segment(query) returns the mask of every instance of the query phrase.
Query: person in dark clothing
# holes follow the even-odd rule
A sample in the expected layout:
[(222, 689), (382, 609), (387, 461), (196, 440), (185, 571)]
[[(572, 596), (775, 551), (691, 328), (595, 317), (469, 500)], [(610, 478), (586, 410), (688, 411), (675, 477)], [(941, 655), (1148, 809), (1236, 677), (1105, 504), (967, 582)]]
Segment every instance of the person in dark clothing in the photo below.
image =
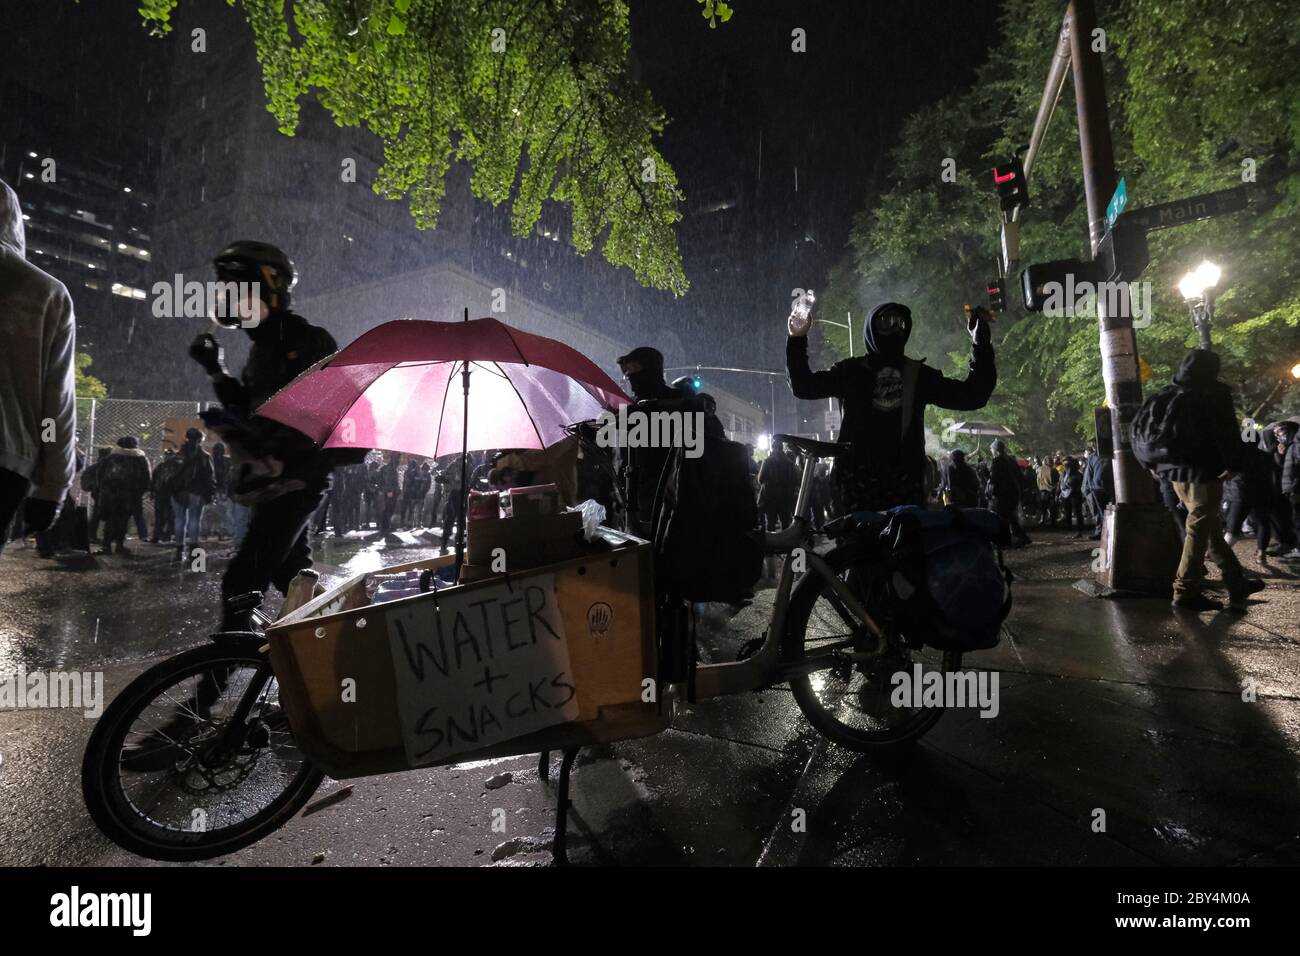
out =
[(220, 519), (217, 526), (218, 539), (223, 539), (232, 531), (228, 517), (228, 487), (230, 475), (230, 462), (224, 443), (218, 442), (213, 447), (211, 452), (215, 483), (212, 500)]
[(464, 499), (462, 491), (461, 470), (460, 462), (456, 459), (435, 480), (442, 486), (443, 494), (441, 541), (441, 549), (447, 550), (457, 526), (464, 518)]
[(773, 532), (788, 526), (792, 520), (798, 490), (799, 476), (795, 465), (781, 443), (777, 442), (773, 446), (768, 458), (762, 463), (758, 475), (758, 509), (766, 531)]
[(849, 450), (837, 458), (834, 472), (846, 510), (883, 510), (903, 503), (924, 506), (926, 461), (923, 419), (925, 407), (932, 404), (951, 409), (972, 410), (984, 407), (997, 383), (989, 314), (982, 307), (971, 310), (967, 326), (972, 342), (970, 373), (964, 381), (947, 378), (943, 373), (903, 354), (913, 324), (910, 309), (893, 302), (876, 307), (864, 323), (865, 356), (842, 360), (827, 370), (814, 372), (809, 368), (807, 335), (812, 323), (811, 307), (796, 307), (787, 320), (786, 365), (792, 393), (799, 399), (837, 398), (840, 402), (843, 423), (837, 440), (850, 444)]
[(956, 448), (951, 454), (949, 463), (944, 471), (944, 485), (948, 492), (949, 504), (961, 508), (976, 508), (979, 504), (979, 480), (975, 471), (966, 460), (965, 451)]
[(1187, 512), (1182, 556), (1174, 583), (1174, 608), (1204, 611), (1223, 607), (1200, 593), (1205, 577), (1205, 558), (1207, 549), (1220, 568), (1234, 609), (1244, 611), (1248, 595), (1263, 588), (1263, 581), (1246, 578), (1232, 550), (1224, 540), (1221, 518), (1223, 481), (1249, 464), (1240, 438), (1230, 389), (1217, 378), (1220, 366), (1219, 355), (1205, 349), (1193, 349), (1187, 354), (1173, 380), (1186, 405), (1184, 425), (1196, 430), (1197, 440), (1179, 451), (1180, 460), (1156, 466), (1157, 477), (1167, 480)]
[(365, 466), (358, 464), (339, 469), (336, 474), (331, 493), (334, 503), (334, 533), (337, 538), (360, 528), (360, 509), (362, 489), (365, 479)]
[[(623, 477), (627, 507), (628, 531), (648, 540), (653, 538), (653, 510), (659, 479), (671, 449), (639, 447), (623, 449)], [(667, 384), (664, 378), (664, 361), (662, 353), (653, 347), (641, 346), (618, 358), (617, 362), (636, 402), (634, 410), (647, 413), (664, 410), (686, 410), (695, 400)]]
[(211, 456), (202, 448), (203, 432), (196, 428), (189, 428), (185, 436), (186, 440), (177, 456), (181, 464), (170, 484), (176, 543), (175, 554), (178, 559), (190, 558), (198, 544), (204, 507), (211, 501), (215, 488), (215, 470)]
[(172, 484), (181, 466), (181, 460), (175, 451), (169, 448), (164, 451), (164, 457), (155, 468), (151, 479), (150, 492), (153, 499), (154, 521), (153, 530), (150, 539), (151, 543), (169, 542), (174, 535), (174, 511), (172, 507)]
[(378, 483), (379, 519), (378, 529), (385, 533), (390, 531), (399, 505), (400, 481), (398, 466), (398, 455), (392, 453), (379, 472), (377, 478)]
[(1102, 456), (1098, 451), (1090, 449), (1084, 473), (1084, 494), (1090, 497), (1095, 518), (1095, 528), (1091, 538), (1098, 541), (1101, 537), (1106, 507), (1114, 500), (1113, 472), (1110, 459)]
[(1065, 459), (1065, 467), (1060, 480), (1060, 494), (1062, 514), (1064, 518), (1065, 528), (1068, 530), (1077, 528), (1076, 537), (1082, 537), (1083, 525), (1082, 503), (1083, 499), (1083, 474), (1076, 459), (1072, 456)]
[(1295, 422), (1285, 421), (1274, 427), (1274, 493), (1272, 502), (1276, 528), (1282, 545), (1282, 557), (1287, 560), (1300, 559), (1300, 498), (1300, 443), (1297, 439), (1297, 432), (1300, 428)]
[(115, 546), (119, 554), (126, 553), (125, 539), (129, 523), (141, 497), (150, 486), (150, 472), (147, 459), (134, 436), (124, 436), (117, 441), (117, 445), (100, 467), (98, 482), (100, 492), (101, 510), (104, 520), (104, 544), (101, 554), (112, 554)]
[(111, 452), (110, 448), (102, 447), (97, 450), (95, 461), (83, 470), (80, 478), (82, 489), (90, 495), (91, 505), (89, 520), (89, 536), (92, 543), (98, 543), (102, 515), (99, 500), (99, 480), (100, 466)]
[(1267, 551), (1272, 537), (1275, 514), (1272, 504), (1274, 499), (1272, 453), (1254, 444), (1247, 444), (1242, 470), (1224, 483), (1224, 499), (1228, 506), (1225, 534), (1225, 539), (1231, 547), (1241, 535), (1245, 519), (1249, 515), (1253, 523), (1256, 540), (1256, 560), (1262, 564), (1267, 564)]
[(1005, 444), (1000, 438), (992, 443), (991, 449), (993, 456), (990, 466), (991, 509), (1006, 521), (1010, 528), (1014, 543), (1018, 545), (1026, 545), (1032, 543), (1023, 528), (1018, 516), (1020, 488), (1019, 465), (1009, 453)]
[(241, 327), (253, 344), (239, 379), (230, 375), (223, 365), (223, 352), (211, 332), (197, 336), (189, 353), (208, 373), (223, 409), (203, 413), (204, 420), (221, 435), (238, 466), (234, 498), (252, 506), (247, 529), (222, 579), (223, 630), (247, 630), (249, 612), (231, 614), (227, 601), (251, 591), (265, 592), (272, 584), (283, 594), (298, 572), (312, 565), (307, 525), (328, 486), (331, 469), (355, 459), (353, 451), (320, 450), (302, 433), (255, 415), (256, 408), (297, 376), (338, 349), (333, 336), (290, 310), (290, 298), (297, 276), (292, 263), (282, 250), (262, 242), (238, 241), (221, 251), (213, 261), (218, 280), (227, 283), (256, 283), (257, 296), (230, 301), (240, 295), (233, 284), (219, 323), (227, 327)]

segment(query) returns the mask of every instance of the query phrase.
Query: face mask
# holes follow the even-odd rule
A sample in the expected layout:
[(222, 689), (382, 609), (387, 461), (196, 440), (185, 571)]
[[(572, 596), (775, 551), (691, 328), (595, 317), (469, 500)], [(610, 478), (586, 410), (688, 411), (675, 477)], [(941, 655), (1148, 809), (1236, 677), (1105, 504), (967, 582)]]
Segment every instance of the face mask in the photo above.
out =
[(660, 376), (652, 370), (644, 369), (639, 369), (625, 375), (634, 396), (638, 397), (649, 394), (657, 383)]

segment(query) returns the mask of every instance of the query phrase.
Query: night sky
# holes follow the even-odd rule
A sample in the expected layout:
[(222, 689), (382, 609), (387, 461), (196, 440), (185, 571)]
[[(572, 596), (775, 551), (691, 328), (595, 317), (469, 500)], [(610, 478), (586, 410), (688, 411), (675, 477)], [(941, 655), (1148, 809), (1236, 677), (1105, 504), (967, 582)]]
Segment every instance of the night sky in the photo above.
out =
[[(968, 83), (996, 36), (995, 4), (962, 0), (893, 3), (792, 0), (736, 0), (732, 20), (711, 30), (696, 0), (640, 0), (631, 4), (634, 68), (671, 119), (660, 148), (675, 169), (688, 199), (679, 237), (691, 290), (683, 299), (647, 292), (644, 304), (655, 326), (673, 330), (697, 362), (780, 369), (790, 288), (822, 284), (828, 268), (844, 254), (853, 216), (863, 208), (903, 119), (912, 110)], [(156, 136), (167, 84), (167, 42), (148, 38), (128, 0), (45, 0), (4, 4), (0, 62), (61, 100), (78, 98), (125, 135)], [(735, 375), (725, 386), (767, 404), (767, 387)], [(791, 30), (807, 30), (807, 53), (791, 52)]]

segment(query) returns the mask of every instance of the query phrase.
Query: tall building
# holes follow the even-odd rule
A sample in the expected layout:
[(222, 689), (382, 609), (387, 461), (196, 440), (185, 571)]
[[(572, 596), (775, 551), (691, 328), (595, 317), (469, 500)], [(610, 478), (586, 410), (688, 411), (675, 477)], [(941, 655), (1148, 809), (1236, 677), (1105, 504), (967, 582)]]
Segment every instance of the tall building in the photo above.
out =
[[(16, 190), (22, 208), (29, 260), (67, 285), (77, 316), (78, 350), (93, 357), (90, 373), (106, 381), (111, 394), (128, 397), (139, 395), (136, 358), (146, 345), (140, 320), (148, 313), (147, 291), (156, 249), (153, 227), (160, 139), (148, 116), (159, 109), (165, 90), (167, 46), (152, 45), (142, 30), (110, 53), (101, 39), (106, 28), (121, 35), (122, 11), (105, 5), (22, 4), (5, 10), (5, 17), (22, 17), (22, 33), (12, 30), (0, 49), (5, 71), (0, 86), (0, 175)], [(112, 88), (112, 97), (99, 95), (104, 88)]]

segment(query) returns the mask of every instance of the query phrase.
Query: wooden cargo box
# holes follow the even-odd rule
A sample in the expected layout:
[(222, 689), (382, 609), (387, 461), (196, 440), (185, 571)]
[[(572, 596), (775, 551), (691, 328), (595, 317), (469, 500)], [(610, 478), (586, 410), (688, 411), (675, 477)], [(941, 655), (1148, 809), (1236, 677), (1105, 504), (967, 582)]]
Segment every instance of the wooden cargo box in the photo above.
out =
[[(514, 574), (503, 575), (374, 605), (365, 589), (366, 574), (356, 576), (276, 622), (266, 633), (283, 704), (301, 750), (333, 777), (342, 778), (648, 736), (668, 725), (657, 682), (650, 544), (640, 539), (602, 528), (603, 539), (613, 548)], [(446, 567), (454, 558), (448, 556), (383, 568), (384, 573)], [(653, 682), (653, 702), (642, 702), (647, 680)]]

